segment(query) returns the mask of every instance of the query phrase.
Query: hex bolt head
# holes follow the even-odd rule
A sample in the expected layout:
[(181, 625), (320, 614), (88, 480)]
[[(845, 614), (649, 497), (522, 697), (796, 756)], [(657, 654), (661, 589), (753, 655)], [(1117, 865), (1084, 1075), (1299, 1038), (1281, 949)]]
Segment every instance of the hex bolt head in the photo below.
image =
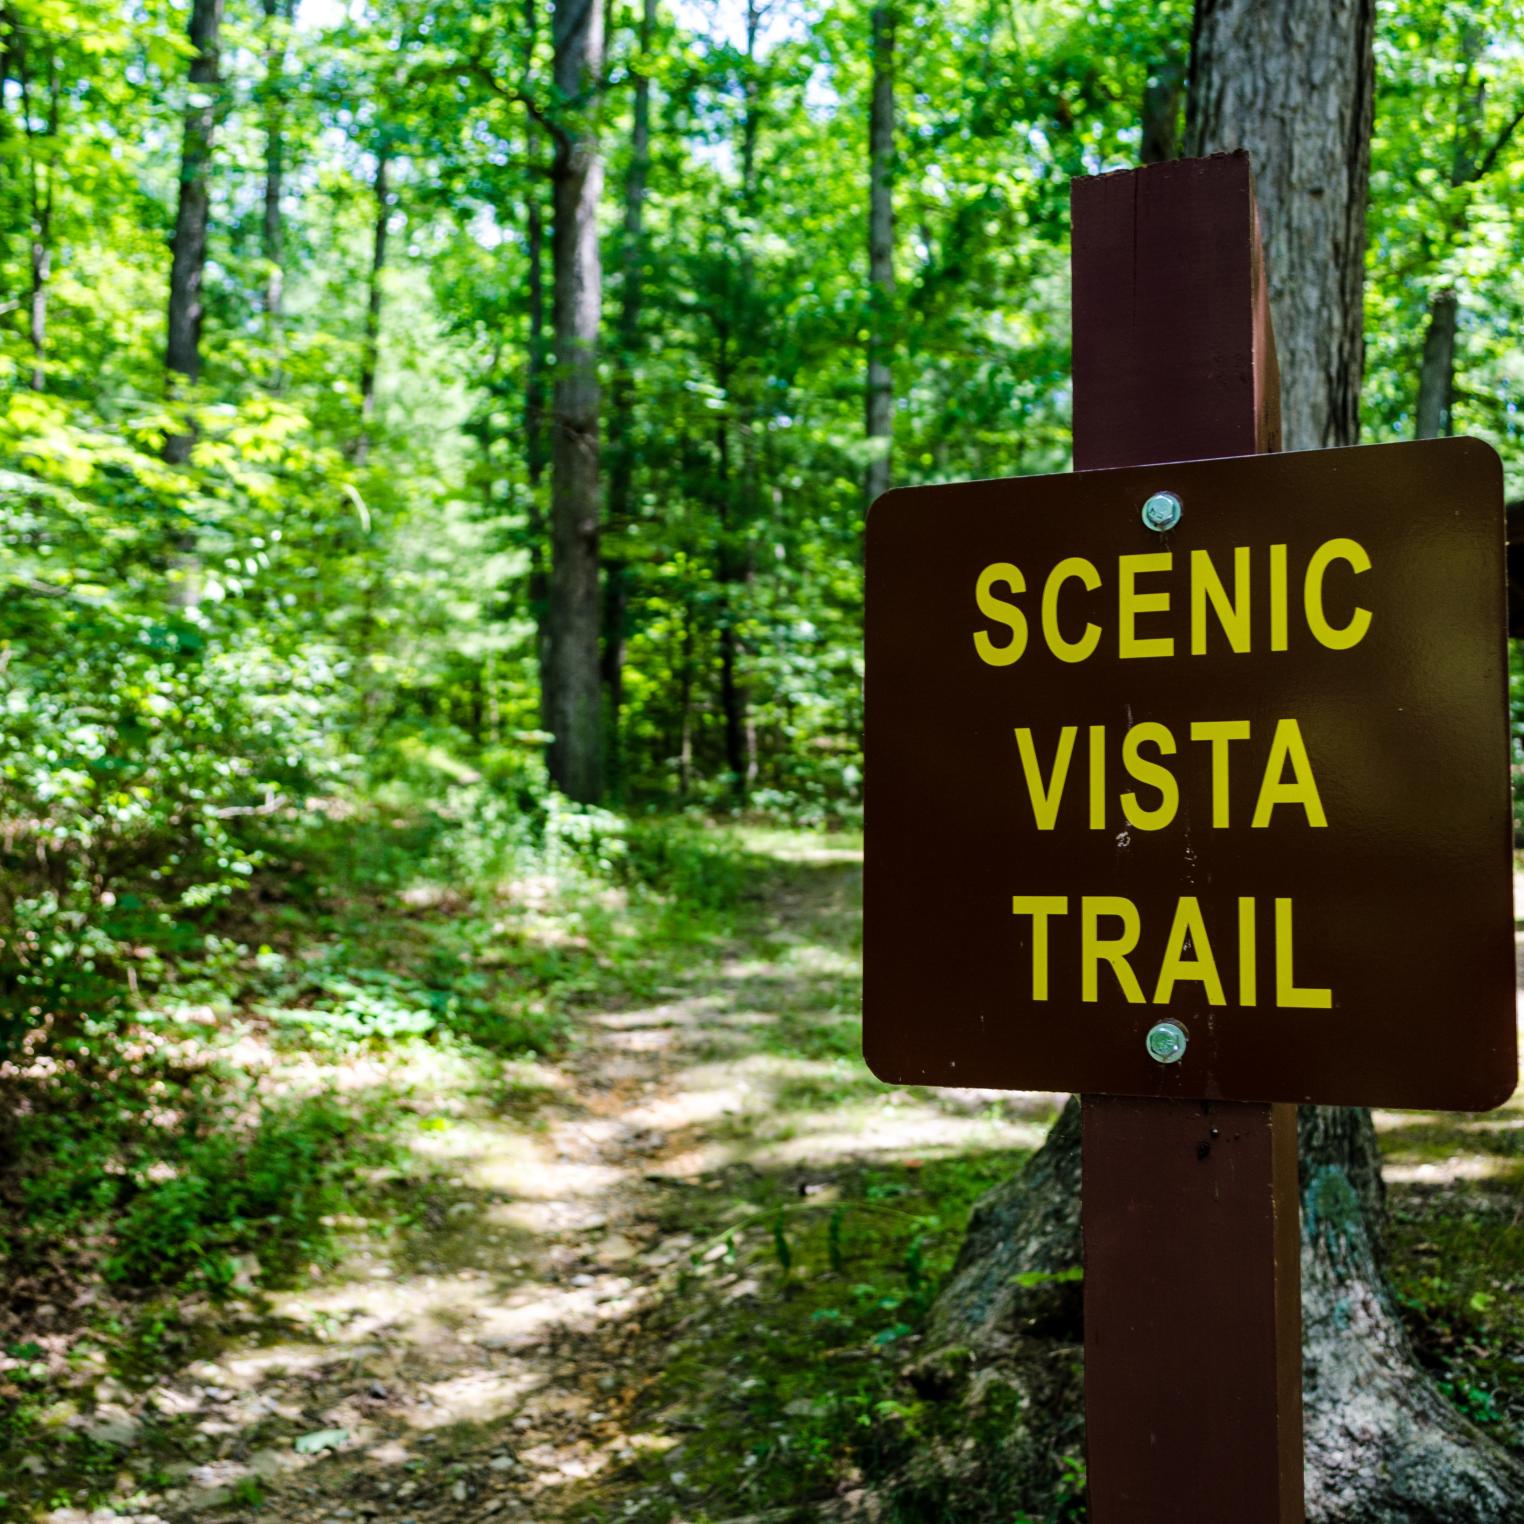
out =
[(1149, 496), (1143, 505), (1141, 512), (1142, 519), (1146, 527), (1157, 532), (1165, 532), (1177, 526), (1182, 517), (1183, 506), (1179, 497), (1172, 492), (1160, 491)]
[(1188, 1042), (1188, 1034), (1181, 1024), (1173, 1020), (1164, 1020), (1151, 1027), (1146, 1036), (1145, 1043), (1149, 1056), (1161, 1064), (1177, 1063), (1183, 1056)]

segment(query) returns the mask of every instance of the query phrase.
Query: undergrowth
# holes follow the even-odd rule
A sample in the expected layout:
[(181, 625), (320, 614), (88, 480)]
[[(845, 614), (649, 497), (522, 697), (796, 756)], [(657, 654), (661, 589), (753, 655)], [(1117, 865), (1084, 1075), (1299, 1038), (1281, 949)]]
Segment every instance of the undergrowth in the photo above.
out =
[[(92, 1350), (87, 1366), (138, 1383), (185, 1356), (219, 1306), (258, 1308), (265, 1292), (304, 1283), (344, 1256), (356, 1232), (385, 1235), (411, 1222), (409, 1139), (452, 1102), (421, 1087), (416, 1073), (449, 1074), (448, 1086), (482, 1091), (510, 1107), (534, 1092), (520, 1077), (525, 1065), (564, 1046), (579, 1009), (659, 986), (702, 958), (757, 882), (753, 867), (731, 834), (680, 821), (637, 821), (542, 800), (528, 812), (481, 785), (456, 787), (430, 807), (400, 795), (267, 830), (254, 883), (139, 998), (60, 1025), (41, 1024), (0, 1068), (0, 1272), (8, 1290), (0, 1316), (0, 1472), (9, 1476), (47, 1432), (49, 1449), (64, 1445), (75, 1477), (115, 1476), (112, 1459), (68, 1421), (80, 1349)], [(0, 1484), (0, 1517), (34, 1491)]]

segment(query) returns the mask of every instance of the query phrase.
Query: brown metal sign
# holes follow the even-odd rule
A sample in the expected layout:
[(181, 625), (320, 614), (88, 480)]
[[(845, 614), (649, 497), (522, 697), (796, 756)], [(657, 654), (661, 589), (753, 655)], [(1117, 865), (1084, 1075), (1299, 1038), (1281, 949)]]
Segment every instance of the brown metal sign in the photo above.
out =
[(1502, 1103), (1517, 1083), (1501, 465), (1484, 443), (1455, 439), (893, 490), (873, 505), (867, 529), (865, 1056), (887, 1081), (1192, 1098), (1483, 1109)]

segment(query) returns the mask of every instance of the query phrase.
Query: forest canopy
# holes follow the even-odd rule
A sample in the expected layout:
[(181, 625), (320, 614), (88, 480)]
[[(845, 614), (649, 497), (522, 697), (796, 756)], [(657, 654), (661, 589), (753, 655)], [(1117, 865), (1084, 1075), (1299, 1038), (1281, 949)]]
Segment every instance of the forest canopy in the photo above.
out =
[[(322, 801), (396, 785), (437, 801), (468, 784), (539, 829), (549, 777), (582, 802), (763, 810), (803, 821), (850, 820), (860, 804), (860, 544), (867, 501), (884, 484), (1068, 468), (1068, 181), (1180, 151), (1191, 10), (1184, 3), (714, 5), (363, 4), (12, 0), (3, 13), (2, 434), (5, 954), (12, 1028), (148, 984), (271, 859), (278, 823)], [(1517, 264), (1524, 182), (1524, 56), (1517, 13), (1505, 4), (1405, 0), (1380, 6), (1368, 263), (1366, 439), (1473, 431), (1502, 451), (1513, 496), (1524, 490)]]

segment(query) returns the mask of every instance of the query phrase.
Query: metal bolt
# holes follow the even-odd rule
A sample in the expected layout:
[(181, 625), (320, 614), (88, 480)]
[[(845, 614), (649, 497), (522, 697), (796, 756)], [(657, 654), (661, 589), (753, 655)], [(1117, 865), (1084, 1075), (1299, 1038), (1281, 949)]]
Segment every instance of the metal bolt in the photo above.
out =
[(1142, 506), (1142, 518), (1145, 526), (1157, 532), (1163, 532), (1174, 528), (1181, 520), (1183, 509), (1180, 498), (1172, 492), (1161, 491), (1152, 494)]
[(1155, 1061), (1165, 1064), (1175, 1063), (1183, 1057), (1188, 1041), (1188, 1034), (1181, 1024), (1173, 1020), (1165, 1020), (1154, 1025), (1147, 1033), (1145, 1043), (1148, 1053)]

